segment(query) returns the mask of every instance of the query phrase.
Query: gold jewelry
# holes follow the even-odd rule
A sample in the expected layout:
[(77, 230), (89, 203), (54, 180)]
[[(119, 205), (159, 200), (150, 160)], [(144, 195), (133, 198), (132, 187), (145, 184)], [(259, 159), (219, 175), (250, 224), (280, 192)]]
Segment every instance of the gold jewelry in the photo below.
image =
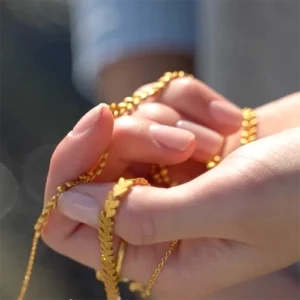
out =
[[(242, 130), (241, 137), (240, 141), (241, 145), (244, 145), (256, 140), (257, 136), (256, 137), (257, 131), (257, 126), (258, 122), (256, 114), (254, 110), (250, 108), (246, 107), (242, 110), (243, 119), (242, 122)], [(211, 160), (207, 162), (206, 166), (208, 170), (213, 168), (217, 166), (221, 161), (222, 160), (221, 156), (217, 155)]]
[[(96, 279), (103, 281), (107, 295), (107, 299), (112, 300), (120, 299), (118, 283), (125, 254), (126, 243), (120, 245), (117, 260), (116, 262), (114, 257), (113, 236), (113, 228), (118, 208), (120, 204), (120, 199), (128, 194), (134, 185), (146, 185), (149, 183), (144, 179), (137, 179), (127, 180), (120, 178), (118, 182), (109, 193), (105, 205), (104, 211), (100, 212), (98, 235), (100, 242), (102, 271), (96, 271)], [(58, 187), (57, 192), (46, 204), (34, 227), (35, 233), (33, 239), (32, 247), (22, 286), (19, 294), (17, 300), (22, 300), (27, 290), (33, 268), (38, 242), (42, 232), (46, 225), (50, 214), (56, 207), (59, 196), (73, 187), (79, 184), (91, 182), (100, 175), (107, 161), (108, 151), (100, 157), (99, 162), (89, 171), (81, 175), (75, 180), (66, 182)], [(171, 81), (177, 78), (188, 77), (193, 77), (181, 71), (177, 72), (167, 72), (155, 83), (149, 88), (135, 92), (132, 96), (125, 98), (123, 102), (117, 104), (113, 103), (109, 107), (115, 118), (132, 113), (140, 103), (152, 96), (154, 96), (163, 91)], [(177, 245), (179, 241), (173, 241), (159, 264), (153, 274), (145, 289), (141, 283), (135, 282), (130, 283), (130, 290), (135, 291), (139, 291), (142, 297), (146, 297), (150, 295), (151, 290), (165, 264)], [(243, 125), (241, 143), (245, 144), (256, 139), (256, 126), (257, 122), (255, 114), (251, 109), (247, 108), (243, 110)], [(169, 178), (168, 171), (164, 166), (154, 166), (152, 171), (154, 183), (163, 184), (170, 187), (177, 184)], [(212, 160), (207, 163), (207, 168), (210, 169), (216, 166), (221, 160), (221, 156), (215, 156)]]
[(257, 120), (256, 113), (250, 108), (244, 108), (242, 112), (243, 113), (242, 130), (242, 136), (240, 142), (243, 146), (244, 145), (255, 140), (256, 140), (257, 136), (256, 137), (257, 131), (257, 126), (258, 122)]
[[(116, 267), (116, 275), (119, 282), (128, 282), (129, 280), (130, 279), (123, 278), (121, 277), (121, 273), (124, 260), (126, 252), (127, 244), (126, 242), (122, 240), (120, 243), (120, 244), (117, 256)], [(100, 281), (104, 281), (103, 280), (100, 269), (99, 271), (98, 269), (96, 272), (96, 279)]]
[(209, 161), (206, 165), (207, 169), (209, 170), (217, 166), (221, 161), (221, 156), (217, 155), (218, 156), (213, 157), (213, 159)]
[(118, 280), (120, 281), (122, 280), (121, 275), (122, 268), (126, 252), (127, 247), (127, 243), (126, 242), (122, 240), (119, 247), (117, 258), (116, 271)]
[(125, 197), (129, 193), (132, 186), (137, 185), (148, 185), (148, 181), (142, 178), (130, 180), (125, 180), (124, 178), (120, 178), (117, 184), (113, 188), (113, 190), (109, 192), (107, 200), (105, 202), (105, 206), (104, 211), (100, 212), (100, 223), (98, 233), (99, 239), (100, 241), (102, 269), (100, 272), (104, 285), (107, 297), (107, 300), (115, 300), (119, 299), (120, 295), (118, 284), (119, 276), (117, 268), (117, 264), (114, 259), (113, 238), (113, 234), (114, 218), (117, 214), (117, 210), (120, 204), (121, 198)]

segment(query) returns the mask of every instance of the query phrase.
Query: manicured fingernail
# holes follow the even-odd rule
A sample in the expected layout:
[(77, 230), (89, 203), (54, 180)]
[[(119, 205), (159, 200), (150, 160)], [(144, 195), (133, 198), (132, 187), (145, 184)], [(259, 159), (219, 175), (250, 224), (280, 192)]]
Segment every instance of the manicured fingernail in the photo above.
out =
[(79, 134), (83, 133), (83, 132), (87, 131), (92, 128), (99, 119), (100, 118), (104, 107), (108, 107), (107, 106), (106, 104), (99, 104), (99, 105), (95, 107), (83, 116), (75, 126), (72, 131), (71, 133), (72, 135)]
[(95, 199), (87, 195), (71, 191), (69, 191), (60, 195), (58, 203), (58, 209), (66, 216), (73, 220), (93, 226), (94, 226), (97, 221), (98, 205)]
[(234, 105), (224, 101), (214, 100), (210, 102), (210, 112), (211, 116), (215, 119), (216, 122), (222, 125), (236, 126), (240, 126), (242, 119), (242, 112), (235, 106)]
[(149, 128), (150, 133), (154, 141), (160, 145), (162, 147), (166, 148), (170, 150), (182, 151), (186, 150), (191, 143), (195, 138), (193, 134), (185, 130), (167, 126), (156, 124), (152, 124)]
[(221, 147), (222, 143), (222, 139), (221, 135), (217, 134), (216, 132), (205, 127), (189, 121), (183, 120), (181, 120), (177, 122), (176, 126), (179, 128), (187, 130), (191, 132), (195, 135), (196, 143), (196, 150), (202, 151), (208, 154), (213, 155), (218, 152)]

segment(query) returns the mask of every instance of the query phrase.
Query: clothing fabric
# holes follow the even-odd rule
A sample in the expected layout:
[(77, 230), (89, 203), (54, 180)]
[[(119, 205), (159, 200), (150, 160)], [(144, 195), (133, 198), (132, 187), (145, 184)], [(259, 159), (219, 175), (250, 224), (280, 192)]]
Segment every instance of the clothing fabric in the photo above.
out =
[(76, 84), (87, 97), (92, 97), (95, 83), (96, 74), (109, 64), (125, 56), (145, 51), (167, 50), (171, 52), (190, 53), (196, 57), (197, 63), (197, 76), (202, 80), (235, 103), (241, 106), (248, 105), (254, 107), (278, 98), (292, 92), (299, 90), (300, 74), (299, 62), (300, 44), (299, 40), (300, 32), (300, 2), (291, 0), (250, 1), (226, 0), (113, 0), (72, 0), (72, 6), (73, 26), (74, 76)]
[(95, 79), (98, 72), (109, 64), (114, 62), (128, 55), (134, 55), (135, 53), (157, 51), (164, 51), (194, 54), (196, 47), (195, 43), (196, 39), (195, 11), (196, 1), (168, 0), (71, 0), (73, 23), (72, 21), (74, 67), (74, 77), (76, 84), (86, 96), (91, 97), (92, 96)]

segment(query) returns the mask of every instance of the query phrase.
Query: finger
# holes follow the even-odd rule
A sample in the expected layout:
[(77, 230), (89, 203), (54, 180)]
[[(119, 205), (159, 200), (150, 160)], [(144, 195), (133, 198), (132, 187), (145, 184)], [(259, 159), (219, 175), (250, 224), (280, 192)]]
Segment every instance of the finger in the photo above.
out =
[[(224, 238), (246, 242), (245, 237), (241, 233), (241, 226), (247, 218), (245, 214), (249, 213), (249, 209), (253, 210), (256, 206), (257, 198), (262, 199), (268, 185), (261, 184), (269, 179), (270, 170), (262, 170), (258, 172), (254, 169), (260, 165), (253, 162), (253, 157), (259, 152), (255, 149), (260, 149), (259, 155), (263, 155), (259, 142), (266, 143), (262, 140), (245, 146), (239, 151), (243, 151), (241, 155), (230, 156), (214, 169), (187, 183), (170, 189), (161, 189), (150, 187), (134, 187), (128, 196), (123, 200), (118, 217), (119, 219), (116, 225), (116, 233), (129, 242), (137, 245), (151, 244), (178, 239), (187, 239), (205, 237)], [(63, 197), (66, 205), (64, 211), (73, 213), (69, 217), (90, 225), (96, 228), (98, 223), (96, 211), (97, 203), (103, 204), (108, 190), (103, 190), (101, 184), (91, 186), (82, 186), (73, 190), (76, 194), (65, 193)], [(87, 203), (94, 203), (94, 206), (89, 209), (83, 206)], [(265, 155), (273, 146), (269, 141)], [(74, 206), (73, 201), (84, 204)], [(85, 197), (89, 197), (94, 200), (87, 201)], [(81, 212), (82, 206), (85, 210), (85, 214)], [(272, 202), (275, 196), (273, 191), (272, 196)], [(261, 174), (253, 176), (248, 174)]]
[[(56, 244), (54, 248), (55, 251), (84, 265), (96, 270), (101, 270), (102, 266), (100, 256), (100, 244), (97, 230), (89, 226), (82, 224), (69, 236), (64, 239), (60, 244)], [(128, 244), (127, 246), (125, 258), (122, 268), (122, 277), (129, 278), (131, 280), (140, 282), (145, 285), (146, 285), (154, 270), (166, 251), (168, 250), (169, 242), (151, 247), (147, 246), (143, 247), (139, 247)], [(178, 270), (176, 261), (176, 257), (170, 257), (168, 261), (168, 268), (165, 269), (163, 273), (165, 277), (161, 283), (160, 279), (155, 285), (154, 290), (166, 289), (165, 279), (172, 278), (173, 274)], [(117, 250), (120, 244), (120, 239), (116, 236), (114, 236), (114, 249)]]
[[(221, 237), (224, 233), (224, 221), (228, 216), (227, 211), (219, 210), (215, 211), (218, 200), (210, 201), (200, 201), (198, 194), (204, 199), (211, 198), (212, 187), (207, 187), (199, 192), (198, 187), (193, 184), (188, 183), (170, 189), (166, 189), (151, 187), (134, 187), (128, 196), (122, 200), (122, 204), (119, 210), (116, 223), (116, 234), (131, 244), (136, 245), (145, 245), (158, 243), (168, 241), (175, 239), (184, 239), (200, 237)], [(61, 195), (59, 203), (60, 211), (72, 219), (96, 228), (98, 227), (98, 214), (99, 206), (103, 207), (108, 191), (114, 185), (110, 182), (109, 186), (104, 186), (100, 184), (86, 185), (79, 186)], [(206, 180), (203, 181), (207, 184)]]
[[(46, 186), (45, 197), (45, 202), (56, 193), (56, 187), (62, 184), (66, 181), (71, 180), (90, 169), (104, 152), (107, 149), (110, 142), (113, 129), (113, 117), (109, 109), (103, 105), (99, 105), (87, 113), (57, 147), (52, 157)], [(62, 215), (58, 210), (52, 212), (50, 219), (43, 236), (45, 240), (50, 246), (54, 246), (60, 243), (74, 228), (78, 223), (71, 220)]]
[[(241, 110), (232, 103), (200, 81), (193, 78), (180, 78), (172, 81), (163, 93), (158, 96), (151, 99), (150, 101), (154, 101), (163, 103), (173, 108), (179, 112), (189, 117), (193, 121), (201, 124), (218, 132), (223, 135), (228, 135), (237, 131), (240, 127), (242, 116)], [(141, 90), (145, 88), (151, 88), (151, 84), (139, 89)]]
[(166, 105), (159, 103), (146, 103), (141, 105), (134, 114), (136, 116), (146, 118), (161, 124), (165, 125), (172, 126), (186, 130), (191, 132), (195, 135), (196, 143), (196, 147), (193, 156), (197, 161), (204, 162), (210, 159), (214, 156), (218, 154), (222, 147), (223, 137), (219, 133), (204, 126), (187, 120), (189, 118), (178, 112), (174, 109)]
[(300, 111), (300, 92), (295, 92), (275, 101), (270, 102), (256, 109), (257, 115), (260, 122), (259, 133), (260, 137), (266, 137), (280, 132), (292, 128), (299, 127), (300, 123), (299, 114), (295, 113), (295, 111)]
[(125, 116), (116, 120), (113, 135), (110, 146), (107, 164), (99, 180), (111, 181), (117, 178), (134, 162), (162, 164), (167, 165), (172, 165), (180, 163), (188, 159), (194, 151), (195, 147), (195, 136), (191, 133), (185, 130), (162, 125), (147, 119), (129, 116)]
[[(198, 238), (200, 239), (183, 240), (169, 258), (159, 275), (159, 280), (156, 281), (152, 292), (162, 299), (169, 297), (173, 299), (182, 299), (187, 296), (190, 299), (201, 299), (205, 296), (220, 289), (248, 280), (252, 278), (274, 270), (270, 253), (263, 253), (254, 247), (236, 241), (208, 238)], [(169, 243), (161, 243), (151, 246), (136, 246), (128, 245), (126, 254), (122, 270), (122, 275), (127, 278), (138, 281), (144, 284), (148, 283), (150, 277), (169, 247)], [(95, 269), (101, 269), (99, 253), (99, 241), (97, 235), (97, 231), (91, 227), (83, 225), (71, 236), (65, 242), (64, 247), (60, 249), (61, 253), (83, 264)], [(114, 236), (114, 249), (118, 249), (119, 242), (116, 236)], [(282, 268), (288, 264), (280, 262)], [(229, 271), (231, 276), (227, 277)], [(188, 273), (188, 277), (183, 275)], [(210, 276), (212, 273), (217, 275)]]
[[(97, 270), (101, 270), (101, 261), (99, 258), (100, 249), (99, 244), (98, 231), (92, 226), (81, 223), (67, 235), (57, 243), (53, 245), (54, 250), (78, 262)], [(159, 245), (152, 247), (138, 247), (128, 244), (126, 252), (126, 257), (122, 269), (122, 275), (126, 277), (146, 284), (152, 272), (156, 267), (158, 262), (167, 250), (169, 246), (169, 243), (160, 243)], [(64, 199), (64, 194), (62, 194), (58, 203), (58, 209), (65, 213), (68, 205)], [(175, 258), (170, 258), (171, 266), (172, 268), (163, 273), (169, 277), (175, 270), (176, 264), (171, 262)], [(103, 193), (107, 195), (112, 188), (112, 184), (102, 184), (103, 189)], [(114, 237), (114, 249), (118, 249), (120, 244), (120, 239), (116, 234)], [(98, 212), (104, 209), (104, 200), (100, 205), (100, 206), (95, 203)], [(76, 190), (79, 186), (66, 193), (67, 194), (76, 194)], [(73, 198), (72, 204), (81, 206), (82, 205)], [(94, 204), (86, 202), (85, 206), (91, 208)], [(72, 216), (72, 212), (70, 211), (64, 215), (67, 216)], [(90, 186), (94, 186), (97, 184), (89, 184)], [(86, 198), (89, 202), (92, 198)], [(77, 225), (79, 223), (75, 221)]]
[[(181, 162), (188, 158), (193, 151), (194, 147), (194, 136), (190, 133), (183, 130), (159, 125), (153, 122), (130, 117), (119, 118), (116, 122), (116, 127), (112, 135), (112, 118), (110, 112), (106, 111), (99, 124), (95, 124), (86, 134), (77, 135), (78, 127), (82, 128), (82, 124), (77, 125), (71, 134), (68, 135), (55, 151), (51, 163), (46, 192), (46, 199), (55, 193), (55, 188), (63, 182), (71, 179), (88, 170), (108, 147), (110, 148), (110, 153), (108, 161), (100, 180), (119, 177), (132, 161), (153, 162), (168, 164)], [(51, 222), (45, 235), (46, 242), (56, 244), (62, 241), (78, 224), (67, 220), (56, 212), (51, 215)], [(97, 108), (87, 114), (87, 119), (96, 112), (99, 113)], [(55, 230), (60, 227), (64, 228), (59, 235), (55, 235)], [(87, 120), (84, 117), (82, 121)]]
[[(278, 153), (274, 154), (280, 164), (276, 164), (275, 170), (267, 164), (263, 170), (258, 168), (261, 163), (254, 165), (249, 163), (253, 157), (247, 157), (241, 148), (240, 159), (233, 157), (227, 159), (216, 168), (207, 173), (202, 177), (194, 180), (193, 184), (186, 184), (184, 189), (173, 188), (167, 190), (148, 187), (144, 188), (140, 187), (134, 188), (127, 199), (123, 199), (116, 221), (116, 233), (121, 232), (123, 226), (128, 226), (124, 232), (133, 229), (127, 236), (136, 235), (139, 229), (134, 230), (133, 225), (141, 227), (141, 232), (148, 233), (167, 234), (176, 239), (181, 236), (196, 237), (194, 232), (200, 233), (197, 237), (210, 237), (206, 238), (183, 240), (177, 252), (171, 256), (155, 288), (159, 289), (159, 282), (165, 283), (164, 278), (175, 285), (178, 274), (189, 274), (185, 288), (195, 286), (201, 282), (202, 289), (196, 290), (200, 293), (210, 292), (263, 274), (268, 271), (273, 271), (274, 257), (277, 262), (276, 267), (286, 266), (289, 262), (273, 254), (275, 247), (264, 248), (265, 231), (258, 233), (252, 218), (263, 221), (264, 226), (268, 225), (268, 220), (257, 215), (262, 211), (265, 217), (273, 218), (273, 208), (270, 214), (270, 205), (265, 205), (266, 194), (272, 191), (270, 201), (275, 202), (277, 207), (280, 200), (279, 208), (283, 215), (288, 215), (296, 225), (298, 210), (298, 198), (294, 203), (291, 212), (283, 199), (295, 197), (295, 189), (298, 190), (299, 166), (295, 166), (295, 155), (289, 153), (280, 161)], [(77, 207), (82, 207), (89, 216), (91, 212), (103, 209), (104, 199), (113, 184), (101, 185), (93, 185), (78, 187), (71, 191), (75, 194), (66, 193), (61, 196), (59, 203), (59, 208), (64, 214), (67, 210), (71, 216), (69, 204), (74, 202)], [(149, 277), (144, 275), (149, 269), (153, 270), (154, 264), (164, 252), (160, 244), (154, 247), (136, 247), (129, 246), (128, 256), (125, 260), (124, 272), (132, 278), (144, 281)], [(89, 262), (92, 267), (99, 266), (99, 257), (97, 243), (96, 230), (87, 232), (80, 229), (81, 234), (77, 236), (78, 244), (68, 244), (68, 255), (84, 263)], [(285, 139), (279, 141), (275, 138), (269, 138), (266, 142), (267, 148), (262, 152), (263, 141), (246, 145), (243, 149), (249, 149), (249, 154), (255, 154), (259, 157), (269, 156), (275, 145), (282, 147), (288, 145), (295, 151), (299, 145), (299, 129), (288, 133)], [(268, 239), (283, 239), (279, 254), (285, 247), (287, 239), (297, 240), (297, 232), (292, 234), (289, 225), (287, 231), (274, 232), (273, 228), (269, 228)], [(274, 190), (274, 186), (279, 186), (278, 182), (272, 181), (272, 172), (286, 167), (289, 171), (283, 190)], [(250, 217), (253, 221), (249, 223), (256, 237), (259, 233), (260, 238), (249, 242), (249, 232), (244, 225)], [(158, 202), (163, 202), (163, 214), (159, 215), (159, 208), (154, 215), (151, 206), (159, 206)], [(250, 176), (241, 176), (241, 171), (249, 170), (251, 165)], [(172, 206), (180, 206), (183, 198), (187, 202), (179, 208), (174, 210)], [(233, 169), (229, 159), (234, 159), (236, 163)], [(89, 223), (92, 227), (96, 218), (91, 218)], [(147, 213), (152, 214), (150, 223), (147, 217)], [(269, 225), (270, 227), (279, 219), (274, 219)], [(140, 238), (141, 243), (147, 243), (146, 239)], [(81, 219), (83, 214), (81, 208), (81, 214), (76, 216)], [(292, 252), (296, 253), (296, 247), (292, 247)], [(212, 272), (218, 276), (208, 276)], [(77, 257), (74, 257), (74, 252), (78, 252)], [(186, 210), (180, 215), (182, 208)], [(228, 277), (228, 269), (232, 276)], [(219, 240), (212, 239), (215, 235)], [(180, 192), (182, 197), (176, 197)], [(167, 207), (167, 202), (173, 203)], [(277, 181), (283, 179), (277, 177)], [(73, 240), (71, 235), (69, 241)], [(271, 157), (270, 162), (275, 158)]]
[[(191, 299), (201, 299), (208, 294), (251, 278), (255, 275), (262, 275), (262, 269), (257, 267), (261, 261), (268, 263), (269, 256), (261, 255), (245, 245), (228, 241), (212, 239), (195, 239), (197, 240), (182, 241), (170, 257), (159, 274), (159, 278), (153, 287), (152, 294), (158, 296), (154, 298), (165, 299), (169, 297), (173, 299), (184, 299), (185, 296)], [(153, 272), (168, 249), (170, 243), (163, 243), (151, 246), (135, 246), (128, 244), (124, 262), (122, 269), (122, 276), (146, 285)], [(61, 248), (55, 250), (68, 257), (82, 264), (94, 269), (100, 270), (102, 266), (99, 254), (100, 250), (97, 230), (87, 225), (83, 225), (69, 237), (65, 241)], [(118, 249), (119, 245), (119, 239), (114, 235), (114, 249)], [(212, 272), (216, 276), (209, 276)], [(228, 271), (232, 276), (228, 277)], [(184, 274), (188, 274), (188, 276), (181, 276)], [(178, 287), (174, 291), (174, 286)], [(180, 288), (184, 285), (185, 289)], [(180, 262), (184, 260), (184, 264)]]

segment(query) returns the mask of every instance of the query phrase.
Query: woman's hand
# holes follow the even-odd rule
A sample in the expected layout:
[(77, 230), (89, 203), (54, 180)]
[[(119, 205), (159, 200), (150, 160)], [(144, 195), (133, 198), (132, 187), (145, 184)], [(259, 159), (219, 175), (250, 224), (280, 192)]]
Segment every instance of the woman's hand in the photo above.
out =
[[(299, 260), (299, 202), (300, 150), (300, 127), (257, 141), (236, 150), (214, 169), (187, 183), (174, 188), (166, 189), (151, 187), (134, 187), (128, 197), (124, 199), (118, 214), (116, 224), (116, 234), (130, 243), (127, 252), (123, 272), (123, 276), (146, 283), (168, 247), (167, 241), (178, 239), (182, 240), (177, 249), (169, 259), (153, 288), (158, 298), (197, 299), (203, 296), (221, 289), (285, 267)], [(54, 219), (49, 225), (45, 237), (52, 247), (63, 254), (93, 268), (100, 268), (99, 247), (96, 230), (98, 226), (98, 210), (102, 209), (107, 192), (112, 187), (112, 183), (78, 186), (60, 198), (59, 209), (68, 219), (68, 228)], [(49, 176), (58, 177), (60, 168)]]
[[(210, 104), (214, 98), (224, 102), (224, 99), (197, 81), (186, 79), (183, 83), (174, 81), (160, 98), (161, 103), (149, 103), (142, 105), (134, 117), (127, 117), (118, 119), (113, 130), (111, 116), (105, 107), (101, 114), (101, 118), (92, 124), (80, 125), (59, 145), (53, 157), (49, 174), (46, 195), (46, 199), (53, 194), (57, 185), (78, 175), (88, 169), (110, 144), (111, 156), (100, 181), (108, 181), (106, 185), (93, 185), (77, 187), (60, 198), (59, 211), (55, 211), (44, 234), (45, 241), (57, 251), (93, 268), (99, 268), (98, 243), (96, 230), (97, 224), (98, 203), (102, 206), (108, 191), (112, 186), (112, 181), (123, 175), (134, 177), (149, 175), (148, 163), (174, 164), (170, 171), (172, 178), (185, 182), (194, 178), (203, 172), (206, 159), (218, 153), (222, 147), (222, 136), (237, 132), (241, 119), (241, 113), (235, 109), (230, 113), (230, 105), (221, 113), (231, 114), (231, 118), (219, 118), (225, 122), (216, 123), (216, 119), (212, 117)], [(152, 187), (142, 188), (136, 187), (121, 207), (116, 224), (117, 234), (130, 243), (124, 268), (125, 276), (142, 281), (146, 283), (167, 248), (168, 243), (149, 246), (131, 246), (151, 244), (172, 239), (169, 231), (176, 232), (184, 239), (177, 253), (172, 256), (155, 286), (155, 290), (161, 297), (184, 298), (198, 298), (202, 295), (250, 278), (249, 271), (255, 276), (271, 270), (263, 266), (259, 272), (255, 267), (262, 267), (261, 263), (251, 269), (237, 270), (243, 255), (247, 258), (247, 252), (241, 251), (252, 247), (245, 242), (227, 236), (211, 235), (210, 230), (204, 231), (207, 222), (211, 220), (207, 225), (214, 223), (220, 216), (230, 219), (231, 215), (220, 213), (223, 208), (216, 206), (217, 201), (201, 200), (198, 195), (203, 193), (203, 199), (209, 199), (205, 186), (210, 187), (207, 191), (215, 191), (210, 195), (216, 198), (220, 192), (218, 181), (212, 180), (218, 169), (219, 181), (224, 169), (220, 169), (230, 158), (224, 161), (218, 168), (184, 185), (170, 189), (160, 189)], [(168, 127), (158, 128), (156, 122), (172, 126), (178, 124), (182, 119), (194, 121), (192, 133)], [(226, 145), (227, 153), (238, 146), (239, 135), (232, 135)], [(153, 123), (160, 134), (160, 142), (155, 139), (150, 129)], [(294, 126), (298, 122), (289, 117), (287, 122)], [(197, 114), (192, 105), (204, 108)], [(233, 190), (241, 188), (234, 181), (231, 185)], [(225, 261), (238, 260), (230, 267)], [(232, 272), (233, 276), (228, 278), (224, 271)], [(180, 83), (186, 92), (181, 94), (182, 89), (176, 87)], [(187, 100), (184, 106), (179, 106), (183, 98)], [(265, 126), (260, 126), (260, 132), (267, 131)], [(198, 187), (203, 185), (203, 190), (196, 190), (196, 181)], [(201, 201), (201, 213), (196, 209)], [(228, 167), (223, 179), (227, 181)], [(230, 188), (226, 196), (229, 200), (231, 193)], [(269, 120), (274, 120), (270, 109)], [(270, 132), (274, 133), (274, 126), (270, 126)], [(240, 258), (235, 252), (241, 249)], [(199, 239), (189, 240), (192, 236)], [(139, 117), (148, 117), (148, 121)], [(82, 193), (91, 197), (82, 197)], [(215, 226), (219, 226), (223, 218)], [(169, 146), (165, 144), (168, 138)], [(245, 191), (251, 190), (251, 185)], [(187, 236), (185, 230), (190, 231)], [(184, 291), (179, 288), (185, 286)], [(178, 285), (178, 290), (173, 288)]]
[[(133, 115), (140, 118), (148, 119), (160, 124), (183, 129), (192, 133), (195, 137), (195, 146), (194, 151), (189, 159), (179, 164), (168, 166), (169, 174), (172, 180), (179, 183), (187, 182), (206, 171), (206, 163), (215, 156), (223, 152), (224, 142), (224, 138), (238, 132), (241, 126), (242, 118), (242, 111), (237, 107), (222, 96), (197, 79), (191, 78), (174, 79), (163, 92), (141, 104)], [(139, 90), (147, 89), (148, 85), (140, 88)]]
[[(98, 180), (102, 182), (106, 181), (111, 182), (122, 176), (136, 177), (149, 175), (149, 163), (155, 163), (171, 165), (177, 165), (188, 160), (193, 154), (200, 161), (206, 161), (207, 157), (212, 157), (222, 145), (221, 133), (231, 134), (239, 128), (241, 113), (237, 108), (223, 100), (208, 88), (203, 98), (198, 99), (203, 92), (197, 81), (196, 91), (184, 95), (188, 105), (198, 100), (197, 107), (202, 103), (203, 108), (198, 120), (203, 120), (212, 129), (207, 129), (203, 126), (196, 126), (200, 138), (202, 137), (208, 142), (200, 146), (200, 151), (194, 134), (182, 129), (159, 125), (153, 121), (144, 119), (138, 114), (134, 117), (124, 117), (116, 120), (114, 125), (112, 116), (108, 109), (103, 105), (95, 108), (83, 118), (60, 144), (52, 157), (45, 196), (46, 201), (54, 193), (57, 186), (63, 182), (71, 179), (88, 170), (108, 147), (110, 151), (108, 162), (103, 173)], [(70, 248), (79, 250), (78, 245), (73, 248), (78, 236), (84, 233), (86, 239), (93, 234), (96, 239), (97, 233), (91, 227), (83, 225), (58, 211), (54, 211), (43, 235), (46, 242), (57, 251), (69, 256)], [(190, 164), (189, 168), (185, 162), (184, 168), (170, 171), (173, 175), (177, 173), (185, 179), (192, 178), (201, 173), (201, 165), (197, 166)], [(86, 264), (86, 252), (77, 251), (71, 257), (92, 267), (95, 261)], [(221, 115), (226, 115), (224, 123), (220, 122), (216, 125), (214, 116)], [(175, 121), (174, 114), (166, 115), (166, 121)], [(209, 105), (210, 99), (226, 103)], [(172, 95), (167, 93), (161, 96), (168, 101)], [(106, 186), (106, 192), (112, 187), (111, 183)], [(179, 99), (175, 97), (175, 106)], [(137, 235), (133, 233), (133, 238), (137, 239)], [(175, 116), (181, 116), (177, 111)], [(182, 81), (183, 87), (187, 84)]]
[[(241, 129), (241, 110), (237, 110), (235, 106), (228, 105), (228, 100), (208, 87), (197, 79), (187, 78), (174, 80), (162, 95), (154, 98), (150, 100), (151, 103), (141, 104), (137, 111), (133, 115), (143, 117), (165, 125), (182, 128), (192, 132), (195, 136), (200, 155), (193, 155), (193, 159), (199, 162), (204, 162), (218, 154), (227, 155), (240, 146)], [(278, 133), (283, 130), (300, 126), (300, 92), (296, 92), (255, 109), (256, 114), (259, 121), (257, 134), (259, 139), (265, 137)], [(219, 114), (211, 113), (210, 107), (214, 99), (218, 99), (219, 103), (215, 106), (224, 106), (224, 110), (221, 109)], [(226, 142), (222, 138), (227, 137)], [(215, 118), (210, 117), (215, 114)]]

